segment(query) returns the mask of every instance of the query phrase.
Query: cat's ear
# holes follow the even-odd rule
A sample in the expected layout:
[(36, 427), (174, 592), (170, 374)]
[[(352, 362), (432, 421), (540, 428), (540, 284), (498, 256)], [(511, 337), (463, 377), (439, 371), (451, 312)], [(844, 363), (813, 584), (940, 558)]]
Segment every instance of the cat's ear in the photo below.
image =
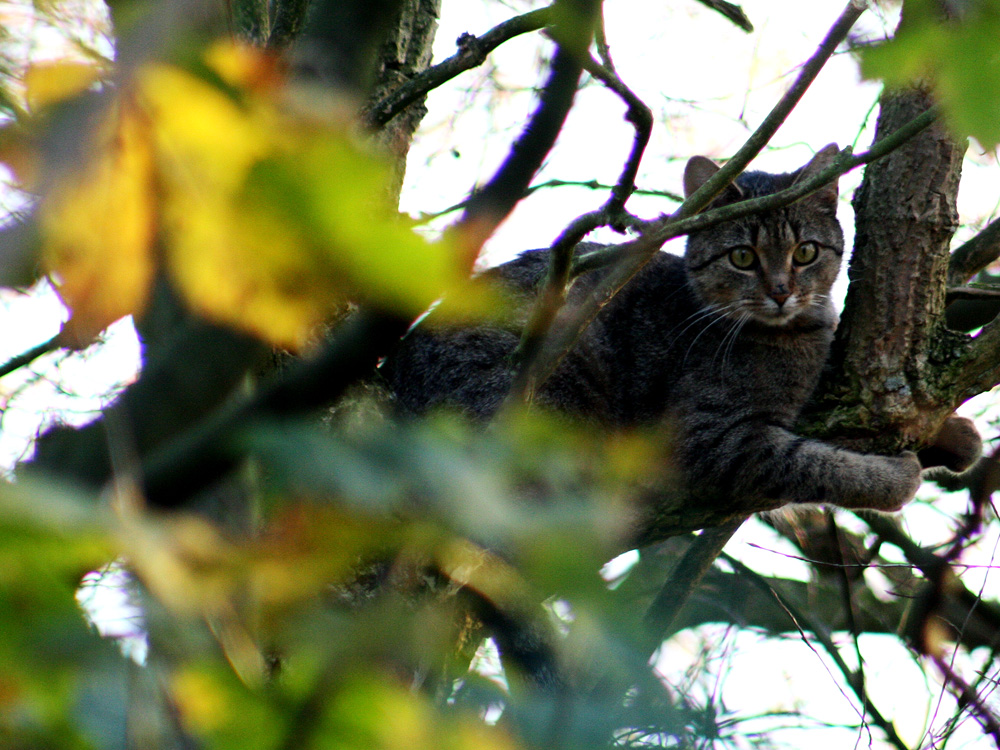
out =
[[(683, 179), (684, 194), (685, 198), (689, 197), (710, 179), (720, 168), (716, 163), (704, 156), (694, 156), (689, 159), (685, 168)], [(717, 206), (737, 201), (743, 197), (739, 188), (734, 184), (730, 184), (712, 204)]]
[[(829, 166), (839, 154), (839, 148), (836, 143), (831, 143), (819, 150), (807, 164), (798, 171), (796, 182), (803, 180)], [(806, 200), (811, 200), (835, 211), (839, 193), (837, 180), (836, 179), (821, 187)]]

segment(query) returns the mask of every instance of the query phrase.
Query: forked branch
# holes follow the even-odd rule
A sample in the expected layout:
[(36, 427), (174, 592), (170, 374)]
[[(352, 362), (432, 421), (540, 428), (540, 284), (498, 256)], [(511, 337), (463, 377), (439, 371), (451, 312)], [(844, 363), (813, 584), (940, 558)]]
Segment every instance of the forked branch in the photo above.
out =
[(507, 20), (477, 38), (471, 34), (464, 34), (457, 40), (458, 52), (440, 63), (425, 70), (369, 108), (362, 116), (362, 124), (370, 129), (380, 128), (411, 104), (419, 100), (428, 93), (461, 73), (481, 65), (489, 54), (502, 44), (517, 36), (544, 28), (552, 22), (554, 6), (547, 6)]

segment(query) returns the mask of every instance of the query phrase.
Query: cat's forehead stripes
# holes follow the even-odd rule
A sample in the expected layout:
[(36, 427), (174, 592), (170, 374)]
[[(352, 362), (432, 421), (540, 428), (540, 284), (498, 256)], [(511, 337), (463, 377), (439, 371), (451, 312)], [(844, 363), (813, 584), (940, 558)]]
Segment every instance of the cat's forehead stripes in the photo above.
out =
[(776, 247), (782, 249), (788, 249), (798, 242), (798, 234), (792, 224), (782, 216), (770, 221), (763, 221), (753, 227), (757, 236), (753, 238), (753, 245), (759, 249), (770, 247)]

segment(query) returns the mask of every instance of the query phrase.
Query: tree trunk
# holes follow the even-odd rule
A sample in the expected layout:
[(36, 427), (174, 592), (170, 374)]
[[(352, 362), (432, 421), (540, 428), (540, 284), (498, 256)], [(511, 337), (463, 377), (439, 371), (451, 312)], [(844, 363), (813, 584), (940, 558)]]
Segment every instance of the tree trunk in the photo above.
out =
[[(890, 452), (926, 445), (962, 398), (950, 373), (965, 352), (969, 337), (946, 329), (943, 318), (950, 242), (958, 223), (956, 200), (965, 144), (956, 142), (939, 123), (925, 130), (890, 155), (869, 165), (853, 202), (856, 213), (856, 237), (848, 275), (851, 282), (829, 365), (805, 420), (808, 433), (834, 436), (843, 444), (863, 450)], [(875, 140), (890, 133), (933, 105), (928, 91), (918, 88), (883, 92)]]
[[(404, 0), (400, 9), (398, 22), (391, 30), (381, 48), (375, 84), (369, 98), (370, 103), (377, 101), (429, 66), (432, 58), (433, 44), (440, 12), (441, 0)], [(406, 160), (413, 136), (426, 111), (423, 98), (407, 108), (373, 135), (374, 139), (388, 153), (392, 166), (392, 178), (387, 190), (390, 204), (397, 207), (405, 173)]]

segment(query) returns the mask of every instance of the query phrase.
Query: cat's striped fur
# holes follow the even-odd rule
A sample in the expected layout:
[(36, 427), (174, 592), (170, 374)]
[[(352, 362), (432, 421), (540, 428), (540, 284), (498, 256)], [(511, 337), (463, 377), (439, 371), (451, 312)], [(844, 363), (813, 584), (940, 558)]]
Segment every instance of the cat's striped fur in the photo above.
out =
[[(912, 498), (919, 483), (921, 466), (913, 453), (894, 457), (861, 454), (794, 434), (792, 426), (817, 381), (828, 352), (837, 320), (828, 296), (841, 264), (843, 236), (835, 215), (837, 195), (835, 183), (788, 207), (717, 225), (689, 236), (685, 258), (659, 253), (601, 313), (536, 397), (538, 402), (618, 429), (667, 422), (674, 436), (674, 457), (682, 490), (694, 500), (768, 499), (783, 502), (824, 502), (850, 508), (897, 509)], [(419, 413), (439, 405), (450, 405), (486, 419), (502, 404), (513, 377), (509, 356), (518, 342), (518, 330), (489, 326), (460, 329), (437, 328), (424, 324), (412, 331), (384, 371), (402, 408)], [(830, 145), (799, 171), (789, 174), (745, 173), (716, 201), (717, 205), (775, 192), (829, 163), (837, 149)], [(547, 251), (531, 251), (489, 273), (528, 301), (546, 273)], [(695, 156), (685, 172), (685, 190), (689, 195), (718, 168), (707, 159)], [(578, 280), (570, 292), (570, 306), (594, 287), (603, 272), (598, 270)]]

